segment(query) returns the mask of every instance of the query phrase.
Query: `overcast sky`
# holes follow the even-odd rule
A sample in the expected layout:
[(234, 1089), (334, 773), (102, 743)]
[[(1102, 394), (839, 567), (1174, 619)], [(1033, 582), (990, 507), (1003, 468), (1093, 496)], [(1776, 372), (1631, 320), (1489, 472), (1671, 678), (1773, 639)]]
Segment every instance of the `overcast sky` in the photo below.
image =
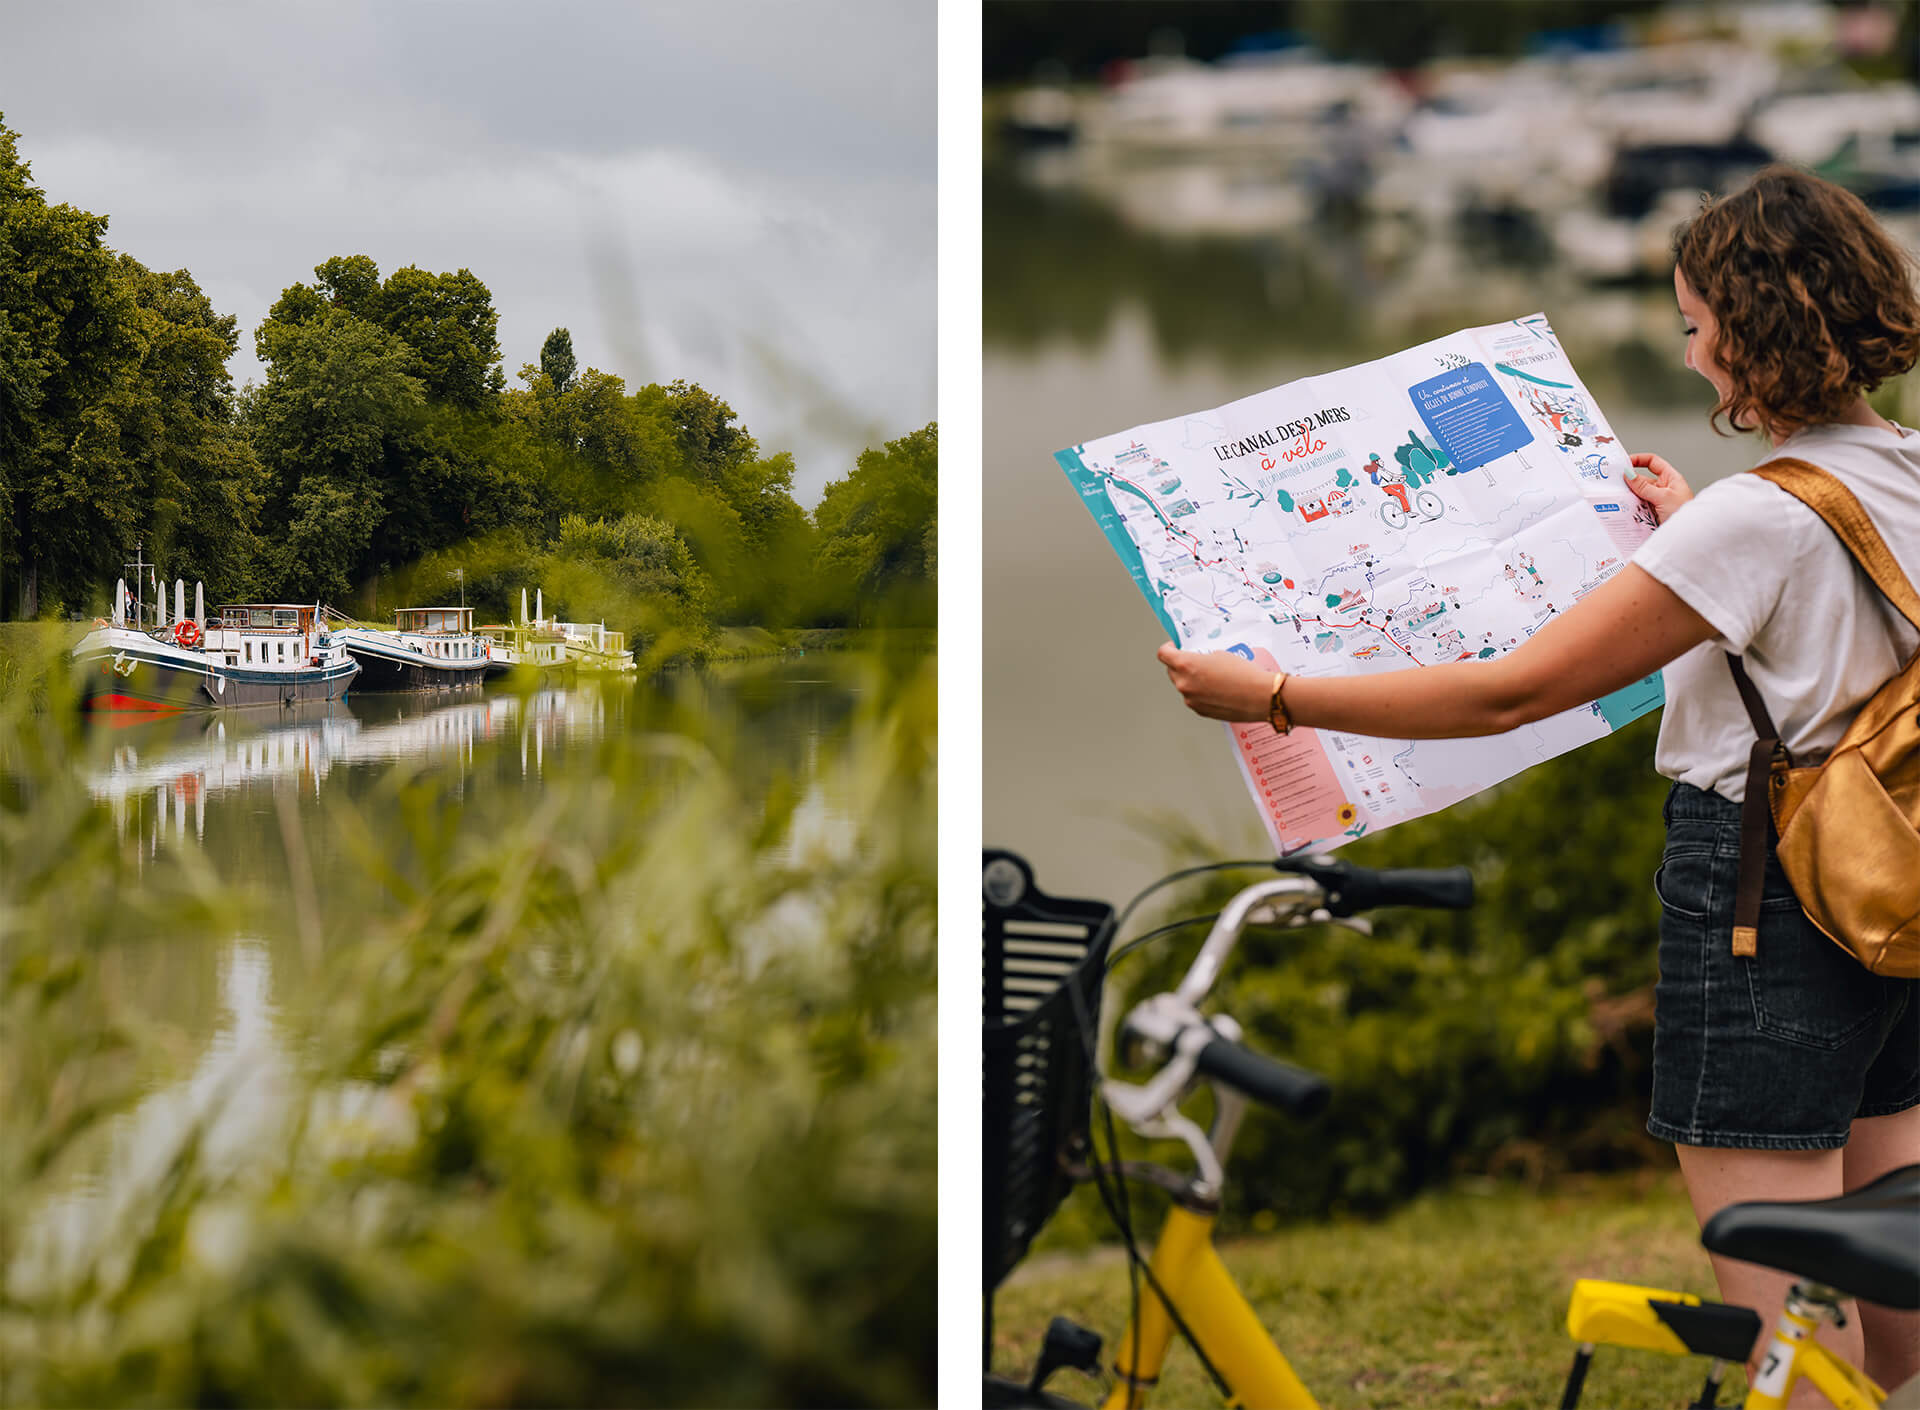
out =
[(109, 242), (154, 269), (188, 268), (221, 312), (238, 316), (243, 345), (231, 365), (237, 385), (261, 378), (251, 335), (278, 293), (332, 254), (370, 254), (385, 274), (410, 263), (438, 272), (467, 266), (492, 289), (509, 383), (555, 325), (570, 328), (578, 360), (640, 383), (688, 378), (729, 402), (766, 449), (795, 453), (797, 498), (811, 507), (826, 482), (848, 473), (858, 452), (935, 419), (935, 6), (931, 0), (652, 0), (564, 4), (503, 0), (342, 0), (302, 4), (0, 1), (0, 110), (46, 195), (110, 217)]

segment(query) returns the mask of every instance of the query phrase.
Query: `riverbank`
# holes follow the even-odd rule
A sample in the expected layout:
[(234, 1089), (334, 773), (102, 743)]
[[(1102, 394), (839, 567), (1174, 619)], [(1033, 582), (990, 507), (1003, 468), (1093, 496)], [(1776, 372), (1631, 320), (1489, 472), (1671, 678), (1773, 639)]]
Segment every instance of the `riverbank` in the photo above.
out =
[(800, 652), (840, 651), (921, 652), (933, 650), (937, 644), (936, 627), (782, 629), (777, 631), (761, 627), (729, 626), (718, 629), (715, 645), (706, 656), (708, 660), (739, 660), (778, 656)]
[[(707, 660), (740, 660), (782, 656), (790, 653), (829, 651), (930, 651), (938, 645), (936, 627), (783, 629), (776, 631), (754, 626), (719, 627)], [(63, 647), (69, 649), (90, 629), (87, 623), (56, 621), (0, 621), (0, 663)]]
[(0, 662), (63, 647), (69, 649), (81, 639), (91, 627), (86, 623), (59, 621), (0, 621)]

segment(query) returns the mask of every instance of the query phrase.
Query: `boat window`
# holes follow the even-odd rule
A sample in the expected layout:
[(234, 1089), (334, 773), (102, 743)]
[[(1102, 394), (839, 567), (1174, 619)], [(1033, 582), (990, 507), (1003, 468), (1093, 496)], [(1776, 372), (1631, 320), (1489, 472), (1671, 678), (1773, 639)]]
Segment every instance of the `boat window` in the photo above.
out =
[(292, 610), (277, 610), (273, 612), (274, 625), (282, 627), (297, 628), (299, 621), (299, 614), (298, 609)]
[(248, 625), (256, 627), (271, 627), (273, 623), (273, 612), (269, 609), (250, 609)]
[(244, 654), (245, 658), (248, 662), (252, 662), (252, 644), (251, 641), (244, 643)]

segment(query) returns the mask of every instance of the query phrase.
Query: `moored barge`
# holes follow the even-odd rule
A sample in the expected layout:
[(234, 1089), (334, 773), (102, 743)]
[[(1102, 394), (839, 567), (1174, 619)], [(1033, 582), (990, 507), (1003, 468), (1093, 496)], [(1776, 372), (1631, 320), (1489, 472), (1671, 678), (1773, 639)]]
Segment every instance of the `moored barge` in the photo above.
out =
[(73, 651), (84, 707), (91, 710), (153, 712), (260, 705), (287, 705), (344, 698), (361, 668), (330, 636), (316, 606), (296, 604), (244, 604), (221, 606), (214, 621), (206, 619), (197, 585), (195, 614), (184, 613), (184, 584), (176, 582), (174, 619), (168, 622), (163, 588), (154, 628), (142, 628), (137, 606), (133, 625), (127, 625), (125, 586), (117, 592), (115, 618), (99, 620)]
[(398, 608), (393, 630), (359, 626), (337, 628), (332, 635), (359, 664), (362, 673), (356, 687), (361, 690), (404, 691), (463, 687), (481, 683), (488, 669), (487, 649), (473, 632), (472, 609), (464, 607)]

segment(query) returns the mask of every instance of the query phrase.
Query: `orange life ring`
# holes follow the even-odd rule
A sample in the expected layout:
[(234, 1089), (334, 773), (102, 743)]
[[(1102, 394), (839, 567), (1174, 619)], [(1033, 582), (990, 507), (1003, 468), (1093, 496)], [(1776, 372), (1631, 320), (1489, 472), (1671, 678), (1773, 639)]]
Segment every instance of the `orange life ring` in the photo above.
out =
[(197, 623), (190, 619), (183, 619), (175, 624), (172, 634), (176, 644), (184, 648), (191, 648), (200, 641), (201, 631)]

